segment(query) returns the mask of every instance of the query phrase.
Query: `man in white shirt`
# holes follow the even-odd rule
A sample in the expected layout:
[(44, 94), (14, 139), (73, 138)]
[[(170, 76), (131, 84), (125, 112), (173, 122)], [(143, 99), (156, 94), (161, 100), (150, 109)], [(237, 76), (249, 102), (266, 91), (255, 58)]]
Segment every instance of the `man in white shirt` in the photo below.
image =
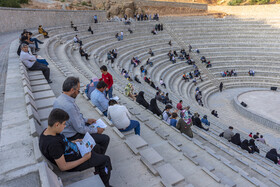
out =
[(111, 100), (109, 101), (108, 114), (108, 118), (111, 119), (113, 124), (122, 132), (130, 131), (130, 130), (134, 129), (136, 135), (140, 135), (140, 124), (138, 121), (134, 120), (130, 120), (131, 116), (129, 112), (126, 107), (118, 104), (117, 101), (113, 100)]
[(123, 40), (123, 35), (124, 35), (122, 30), (120, 33), (120, 40)]
[(82, 41), (79, 39), (77, 35), (75, 35), (75, 37), (73, 39), (74, 43), (79, 43), (81, 47), (82, 44)]
[(44, 76), (48, 82), (48, 83), (52, 83), (52, 82), (49, 77), (50, 75), (50, 69), (44, 64), (40, 63), (37, 61), (37, 57), (33, 55), (29, 54), (28, 49), (28, 45), (24, 43), (21, 46), (20, 60), (21, 60), (28, 69), (29, 70), (31, 71), (40, 70), (42, 71)]

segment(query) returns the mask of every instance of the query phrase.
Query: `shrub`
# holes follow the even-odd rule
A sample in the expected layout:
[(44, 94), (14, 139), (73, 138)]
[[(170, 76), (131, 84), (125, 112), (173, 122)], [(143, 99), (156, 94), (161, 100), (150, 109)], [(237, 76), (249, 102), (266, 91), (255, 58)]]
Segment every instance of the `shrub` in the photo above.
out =
[(228, 5), (232, 6), (236, 6), (241, 4), (243, 1), (244, 0), (232, 0), (228, 2)]
[(6, 7), (19, 8), (21, 7), (20, 4), (27, 4), (29, 0), (0, 0), (0, 7)]
[(250, 4), (252, 5), (259, 4), (266, 4), (270, 3), (270, 0), (250, 0)]

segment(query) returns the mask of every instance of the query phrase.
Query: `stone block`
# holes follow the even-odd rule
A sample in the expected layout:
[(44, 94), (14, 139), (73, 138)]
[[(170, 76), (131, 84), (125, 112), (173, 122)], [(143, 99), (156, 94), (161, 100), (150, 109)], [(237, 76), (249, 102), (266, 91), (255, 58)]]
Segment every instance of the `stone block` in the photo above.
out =
[(154, 130), (159, 127), (158, 122), (154, 121), (156, 120), (151, 121), (153, 120), (149, 120), (144, 123), (151, 129)]
[(180, 152), (181, 151), (180, 147), (177, 146), (176, 143), (175, 143), (172, 141), (168, 140), (168, 143), (178, 151)]
[(239, 158), (238, 156), (234, 158), (237, 158), (235, 159), (247, 166), (250, 166), (248, 165), (250, 164), (245, 161), (241, 159), (243, 158)]
[(101, 116), (105, 116), (104, 115), (97, 107), (95, 109), (97, 113)]
[(156, 135), (157, 134), (162, 138), (165, 140), (166, 140), (169, 135), (166, 131), (162, 130), (164, 129), (157, 128), (155, 131), (156, 131)]
[(189, 140), (192, 141), (193, 139), (194, 138), (190, 138), (190, 137), (183, 133), (180, 134)]
[(199, 165), (198, 161), (194, 158), (192, 157), (190, 157), (192, 156), (187, 154), (189, 153), (184, 152), (183, 155), (191, 161), (197, 166)]
[(105, 116), (103, 117), (103, 121), (105, 121), (109, 126), (113, 127), (114, 126), (110, 120)]
[(35, 137), (31, 140), (33, 140), (33, 147), (35, 159), (38, 161), (36, 162), (41, 162), (43, 160), (43, 156), (39, 148), (39, 141), (38, 137)]
[(46, 78), (42, 75), (44, 74), (40, 75), (34, 75), (30, 76), (29, 74), (29, 80), (32, 81), (45, 79)]
[(275, 179), (271, 177), (269, 177), (269, 180), (275, 184), (279, 186), (280, 186), (280, 181)]
[(259, 181), (257, 180), (253, 177), (254, 178), (247, 176), (249, 175), (245, 175), (241, 174), (241, 176), (256, 186), (260, 186)]
[(38, 110), (38, 114), (39, 114), (41, 120), (47, 120), (49, 115), (51, 112), (53, 108), (51, 107), (47, 108), (46, 108)]
[(132, 146), (133, 144), (135, 148), (138, 149), (142, 147), (147, 146), (148, 144), (142, 137), (138, 135), (134, 135), (134, 136), (127, 137), (127, 141), (131, 142)]
[(255, 167), (252, 167), (250, 168), (264, 177), (268, 176), (267, 175), (267, 174)]
[(55, 97), (51, 97), (51, 98), (42, 99), (38, 100), (34, 103), (36, 103), (36, 106), (38, 110), (46, 108), (53, 107), (53, 104), (56, 98)]
[(32, 91), (33, 93), (42, 91), (51, 90), (51, 86), (50, 88), (49, 84), (46, 84), (42, 85), (32, 86)]
[(136, 115), (136, 119), (137, 117), (141, 122), (145, 122), (149, 120), (146, 114), (141, 113), (140, 115)]
[(141, 156), (140, 159), (144, 164), (145, 165), (146, 165), (149, 170), (156, 176), (158, 176), (158, 171), (156, 170), (155, 169), (145, 158)]
[(159, 173), (159, 174), (163, 180), (167, 182), (167, 183), (171, 185), (175, 185), (185, 180), (184, 178), (173, 166), (168, 163), (158, 167), (159, 168), (156, 168)]
[(181, 132), (175, 127), (171, 126), (170, 126), (172, 129), (179, 133)]
[(43, 163), (40, 163), (39, 169), (39, 173), (41, 181), (42, 187), (46, 187), (50, 186), (55, 187), (59, 187), (63, 186), (61, 179), (49, 168), (46, 162), (41, 162)]
[(168, 139), (169, 140), (173, 142), (174, 143), (176, 144), (174, 145), (181, 146), (182, 146), (182, 142), (178, 140), (172, 136), (169, 136)]
[(216, 182), (221, 183), (221, 179), (213, 173), (206, 168), (204, 167), (201, 168), (201, 169), (212, 178), (216, 181)]
[(30, 81), (31, 86), (36, 86), (41, 85), (48, 84), (47, 80), (45, 79), (41, 79), (43, 80), (38, 80)]
[(125, 138), (123, 134), (115, 127), (112, 128), (115, 133), (122, 139), (124, 139)]
[(77, 182), (71, 184), (64, 187), (75, 187), (79, 186), (83, 187), (92, 186), (94, 183), (94, 186), (99, 187), (104, 187), (104, 185), (99, 175), (94, 175), (92, 176)]
[(199, 140), (193, 138), (193, 143), (200, 147), (201, 149), (205, 150), (205, 148)]
[(229, 187), (236, 187), (236, 184), (233, 180), (222, 173), (216, 173), (216, 177), (217, 176), (221, 179), (221, 183)]
[(204, 159), (198, 158), (196, 159), (201, 167), (205, 167), (206, 168), (211, 172), (215, 170), (215, 167), (214, 167), (206, 161)]
[(140, 151), (140, 155), (147, 161), (152, 165), (154, 165), (162, 161), (163, 161), (163, 157), (156, 152), (153, 148), (150, 147), (144, 150)]
[(48, 91), (44, 91), (33, 93), (33, 95), (35, 99), (35, 101), (41, 99), (50, 98), (55, 97), (55, 96), (52, 90), (46, 90)]
[(130, 113), (134, 115), (138, 115), (141, 114), (141, 110), (138, 110), (140, 109), (135, 107), (131, 109), (129, 109)]

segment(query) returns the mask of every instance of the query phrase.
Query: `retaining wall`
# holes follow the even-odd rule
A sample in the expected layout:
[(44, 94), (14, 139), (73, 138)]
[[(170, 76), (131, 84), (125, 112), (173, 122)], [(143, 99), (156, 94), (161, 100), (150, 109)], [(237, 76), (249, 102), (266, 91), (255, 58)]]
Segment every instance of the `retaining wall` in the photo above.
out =
[(99, 21), (105, 21), (106, 17), (106, 11), (90, 11), (86, 10), (82, 11), (60, 10), (35, 9), (28, 9), (6, 8), (0, 7), (0, 33), (21, 30), (25, 28), (28, 29), (33, 29), (38, 28), (39, 25), (43, 25), (43, 27), (47, 27), (60, 26), (70, 25), (70, 21), (73, 21), (74, 24), (85, 23), (93, 23), (93, 15), (97, 15)]

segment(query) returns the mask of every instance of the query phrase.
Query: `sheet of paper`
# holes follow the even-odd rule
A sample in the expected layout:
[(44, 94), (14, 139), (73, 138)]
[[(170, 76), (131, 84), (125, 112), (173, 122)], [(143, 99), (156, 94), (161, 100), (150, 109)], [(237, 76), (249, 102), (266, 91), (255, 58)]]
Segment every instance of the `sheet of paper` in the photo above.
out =
[(94, 147), (96, 144), (94, 140), (91, 135), (87, 132), (84, 137), (82, 141), (80, 142), (76, 142), (76, 144), (80, 152), (82, 157), (87, 153), (91, 151)]
[(110, 98), (110, 100), (114, 100), (118, 101), (119, 99), (119, 97), (117, 96)]
[(92, 125), (97, 128), (97, 127), (102, 128), (104, 128), (104, 130), (107, 126), (103, 121), (102, 119), (98, 119), (95, 124), (94, 122)]

